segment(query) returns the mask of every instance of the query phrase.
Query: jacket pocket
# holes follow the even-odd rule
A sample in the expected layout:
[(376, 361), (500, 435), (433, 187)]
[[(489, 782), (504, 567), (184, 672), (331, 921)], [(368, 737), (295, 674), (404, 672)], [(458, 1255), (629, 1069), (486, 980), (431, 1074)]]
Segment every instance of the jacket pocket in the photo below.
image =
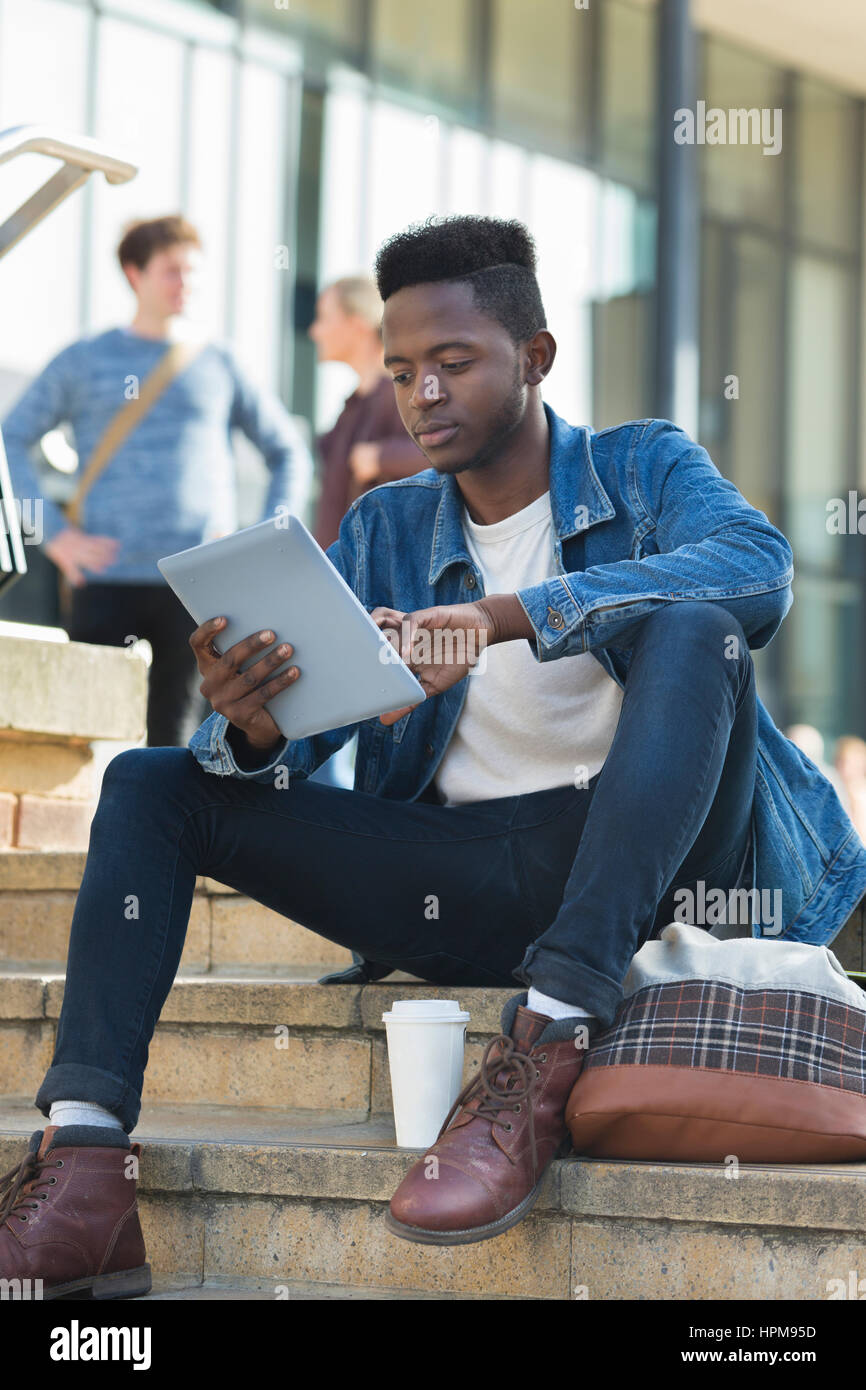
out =
[(394, 743), (399, 744), (402, 739), (411, 716), (411, 711), (402, 717), (391, 726), (391, 731)]
[(387, 729), (377, 717), (361, 723), (359, 727), (356, 760), (356, 784), (359, 789), (369, 793), (375, 793), (377, 787), (381, 754)]

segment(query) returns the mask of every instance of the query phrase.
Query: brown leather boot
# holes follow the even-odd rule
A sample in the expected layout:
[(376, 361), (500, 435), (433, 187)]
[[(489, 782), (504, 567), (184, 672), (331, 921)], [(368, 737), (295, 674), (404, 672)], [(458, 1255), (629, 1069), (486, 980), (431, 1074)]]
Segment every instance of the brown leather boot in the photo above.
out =
[(136, 1178), (129, 1174), (131, 1154), (138, 1160), (142, 1146), (120, 1131), (100, 1129), (96, 1146), (84, 1126), (48, 1127), (31, 1135), (28, 1153), (18, 1166), (0, 1177), (0, 1278), (26, 1281), (33, 1297), (34, 1281), (41, 1281), (41, 1298), (119, 1299), (136, 1297), (148, 1293), (152, 1284), (137, 1207)]
[(470, 1243), (497, 1236), (518, 1223), (530, 1212), (538, 1196), (544, 1172), (553, 1158), (570, 1151), (570, 1139), (564, 1118), (566, 1102), (580, 1072), (585, 1054), (582, 1037), (574, 1028), (589, 1021), (579, 1017), (554, 1021), (525, 1007), (526, 993), (509, 1000), (503, 1011), (502, 1034), (487, 1044), (479, 1072), (459, 1094), (431, 1149), (409, 1171), (392, 1198), (384, 1221), (393, 1234), (419, 1243), (445, 1245)]

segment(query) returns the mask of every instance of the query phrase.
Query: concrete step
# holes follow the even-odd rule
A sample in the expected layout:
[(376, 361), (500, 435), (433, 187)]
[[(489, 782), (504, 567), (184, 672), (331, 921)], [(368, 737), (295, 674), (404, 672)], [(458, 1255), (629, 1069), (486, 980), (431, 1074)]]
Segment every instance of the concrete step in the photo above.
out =
[[(143, 1099), (148, 1102), (183, 1102), (193, 1095), (203, 1103), (339, 1110), (362, 1116), (390, 1110), (391, 1099), (383, 1014), (398, 997), (454, 997), (471, 1013), (466, 1049), (466, 1076), (474, 1070), (490, 1037), (499, 1033), (502, 1005), (517, 989), (446, 989), (417, 983), (405, 975), (380, 984), (321, 986), (288, 972), (280, 978), (178, 976), (166, 1002), (150, 1048)], [(35, 1093), (51, 1061), (64, 989), (63, 973), (21, 967), (0, 972), (0, 1092)]]
[[(351, 964), (351, 952), (211, 878), (198, 875), (181, 965), (185, 973), (208, 974), (268, 971), (320, 965), (328, 971)], [(30, 962), (61, 968), (67, 957), (69, 930), (87, 855), (82, 851), (0, 850), (0, 968)], [(856, 907), (831, 947), (845, 970), (866, 972), (866, 898)]]
[[(851, 1271), (866, 1271), (866, 1164), (741, 1166), (736, 1180), (722, 1166), (596, 1161), (572, 1156), (549, 1166), (535, 1211), (502, 1237), (464, 1247), (426, 1247), (392, 1237), (383, 1223), (385, 1206), (405, 1172), (422, 1151), (396, 1150), (390, 1116), (355, 1122), (343, 1114), (189, 1104), (146, 1106), (134, 1137), (143, 1143), (138, 1193), (148, 1254), (162, 1296), (225, 1297), (227, 1287), (241, 1289), (244, 1297), (387, 1297), (396, 1289), (402, 1297), (697, 1300), (826, 1300), (837, 1278), (848, 1287)], [(28, 1097), (0, 1096), (0, 1172), (22, 1158), (29, 1135), (46, 1123)]]
[(169, 1278), (154, 1278), (152, 1292), (137, 1301), (229, 1301), (308, 1301), (312, 1300), (365, 1301), (457, 1301), (488, 1300), (487, 1294), (436, 1292), (387, 1288), (362, 1288), (344, 1284), (331, 1284), (307, 1280), (286, 1280), (275, 1286), (274, 1281), (228, 1279), (222, 1282), (214, 1280), (198, 1283)]
[[(251, 970), (307, 965), (323, 966), (319, 973), (351, 964), (351, 952), (211, 878), (198, 875), (181, 965), (184, 972), (207, 973), (238, 967)], [(86, 860), (84, 852), (8, 850), (0, 852), (0, 966), (31, 961), (62, 967), (67, 957), (70, 926)]]

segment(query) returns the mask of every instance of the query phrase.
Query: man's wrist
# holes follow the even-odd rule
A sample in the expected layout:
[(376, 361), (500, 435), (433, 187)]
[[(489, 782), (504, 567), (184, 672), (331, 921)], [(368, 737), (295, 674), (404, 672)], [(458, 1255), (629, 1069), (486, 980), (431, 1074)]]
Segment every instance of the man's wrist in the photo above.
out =
[(478, 605), (487, 615), (491, 624), (488, 634), (487, 644), (492, 645), (521, 638), (531, 639), (535, 638), (535, 631), (525, 610), (516, 594), (496, 594), (477, 601)]
[(266, 767), (280, 744), (280, 739), (275, 740), (268, 748), (258, 747), (251, 743), (246, 734), (236, 726), (230, 723), (226, 727), (226, 739), (234, 755), (239, 768), (244, 771), (250, 771), (260, 767)]

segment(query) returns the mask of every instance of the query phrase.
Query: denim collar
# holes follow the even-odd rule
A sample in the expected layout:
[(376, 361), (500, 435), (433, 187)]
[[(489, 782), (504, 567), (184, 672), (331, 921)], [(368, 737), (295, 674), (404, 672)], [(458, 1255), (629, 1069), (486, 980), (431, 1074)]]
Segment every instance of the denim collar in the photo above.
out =
[[(549, 477), (552, 520), (556, 539), (557, 557), (561, 560), (561, 542), (615, 515), (615, 510), (594, 468), (590, 443), (590, 430), (584, 426), (573, 426), (560, 417), (545, 403), (544, 408), (550, 430), (550, 458)], [(434, 585), (448, 566), (456, 563), (473, 564), (466, 547), (462, 524), (465, 506), (456, 478), (451, 474), (441, 474), (441, 493), (434, 524), (429, 580)]]

